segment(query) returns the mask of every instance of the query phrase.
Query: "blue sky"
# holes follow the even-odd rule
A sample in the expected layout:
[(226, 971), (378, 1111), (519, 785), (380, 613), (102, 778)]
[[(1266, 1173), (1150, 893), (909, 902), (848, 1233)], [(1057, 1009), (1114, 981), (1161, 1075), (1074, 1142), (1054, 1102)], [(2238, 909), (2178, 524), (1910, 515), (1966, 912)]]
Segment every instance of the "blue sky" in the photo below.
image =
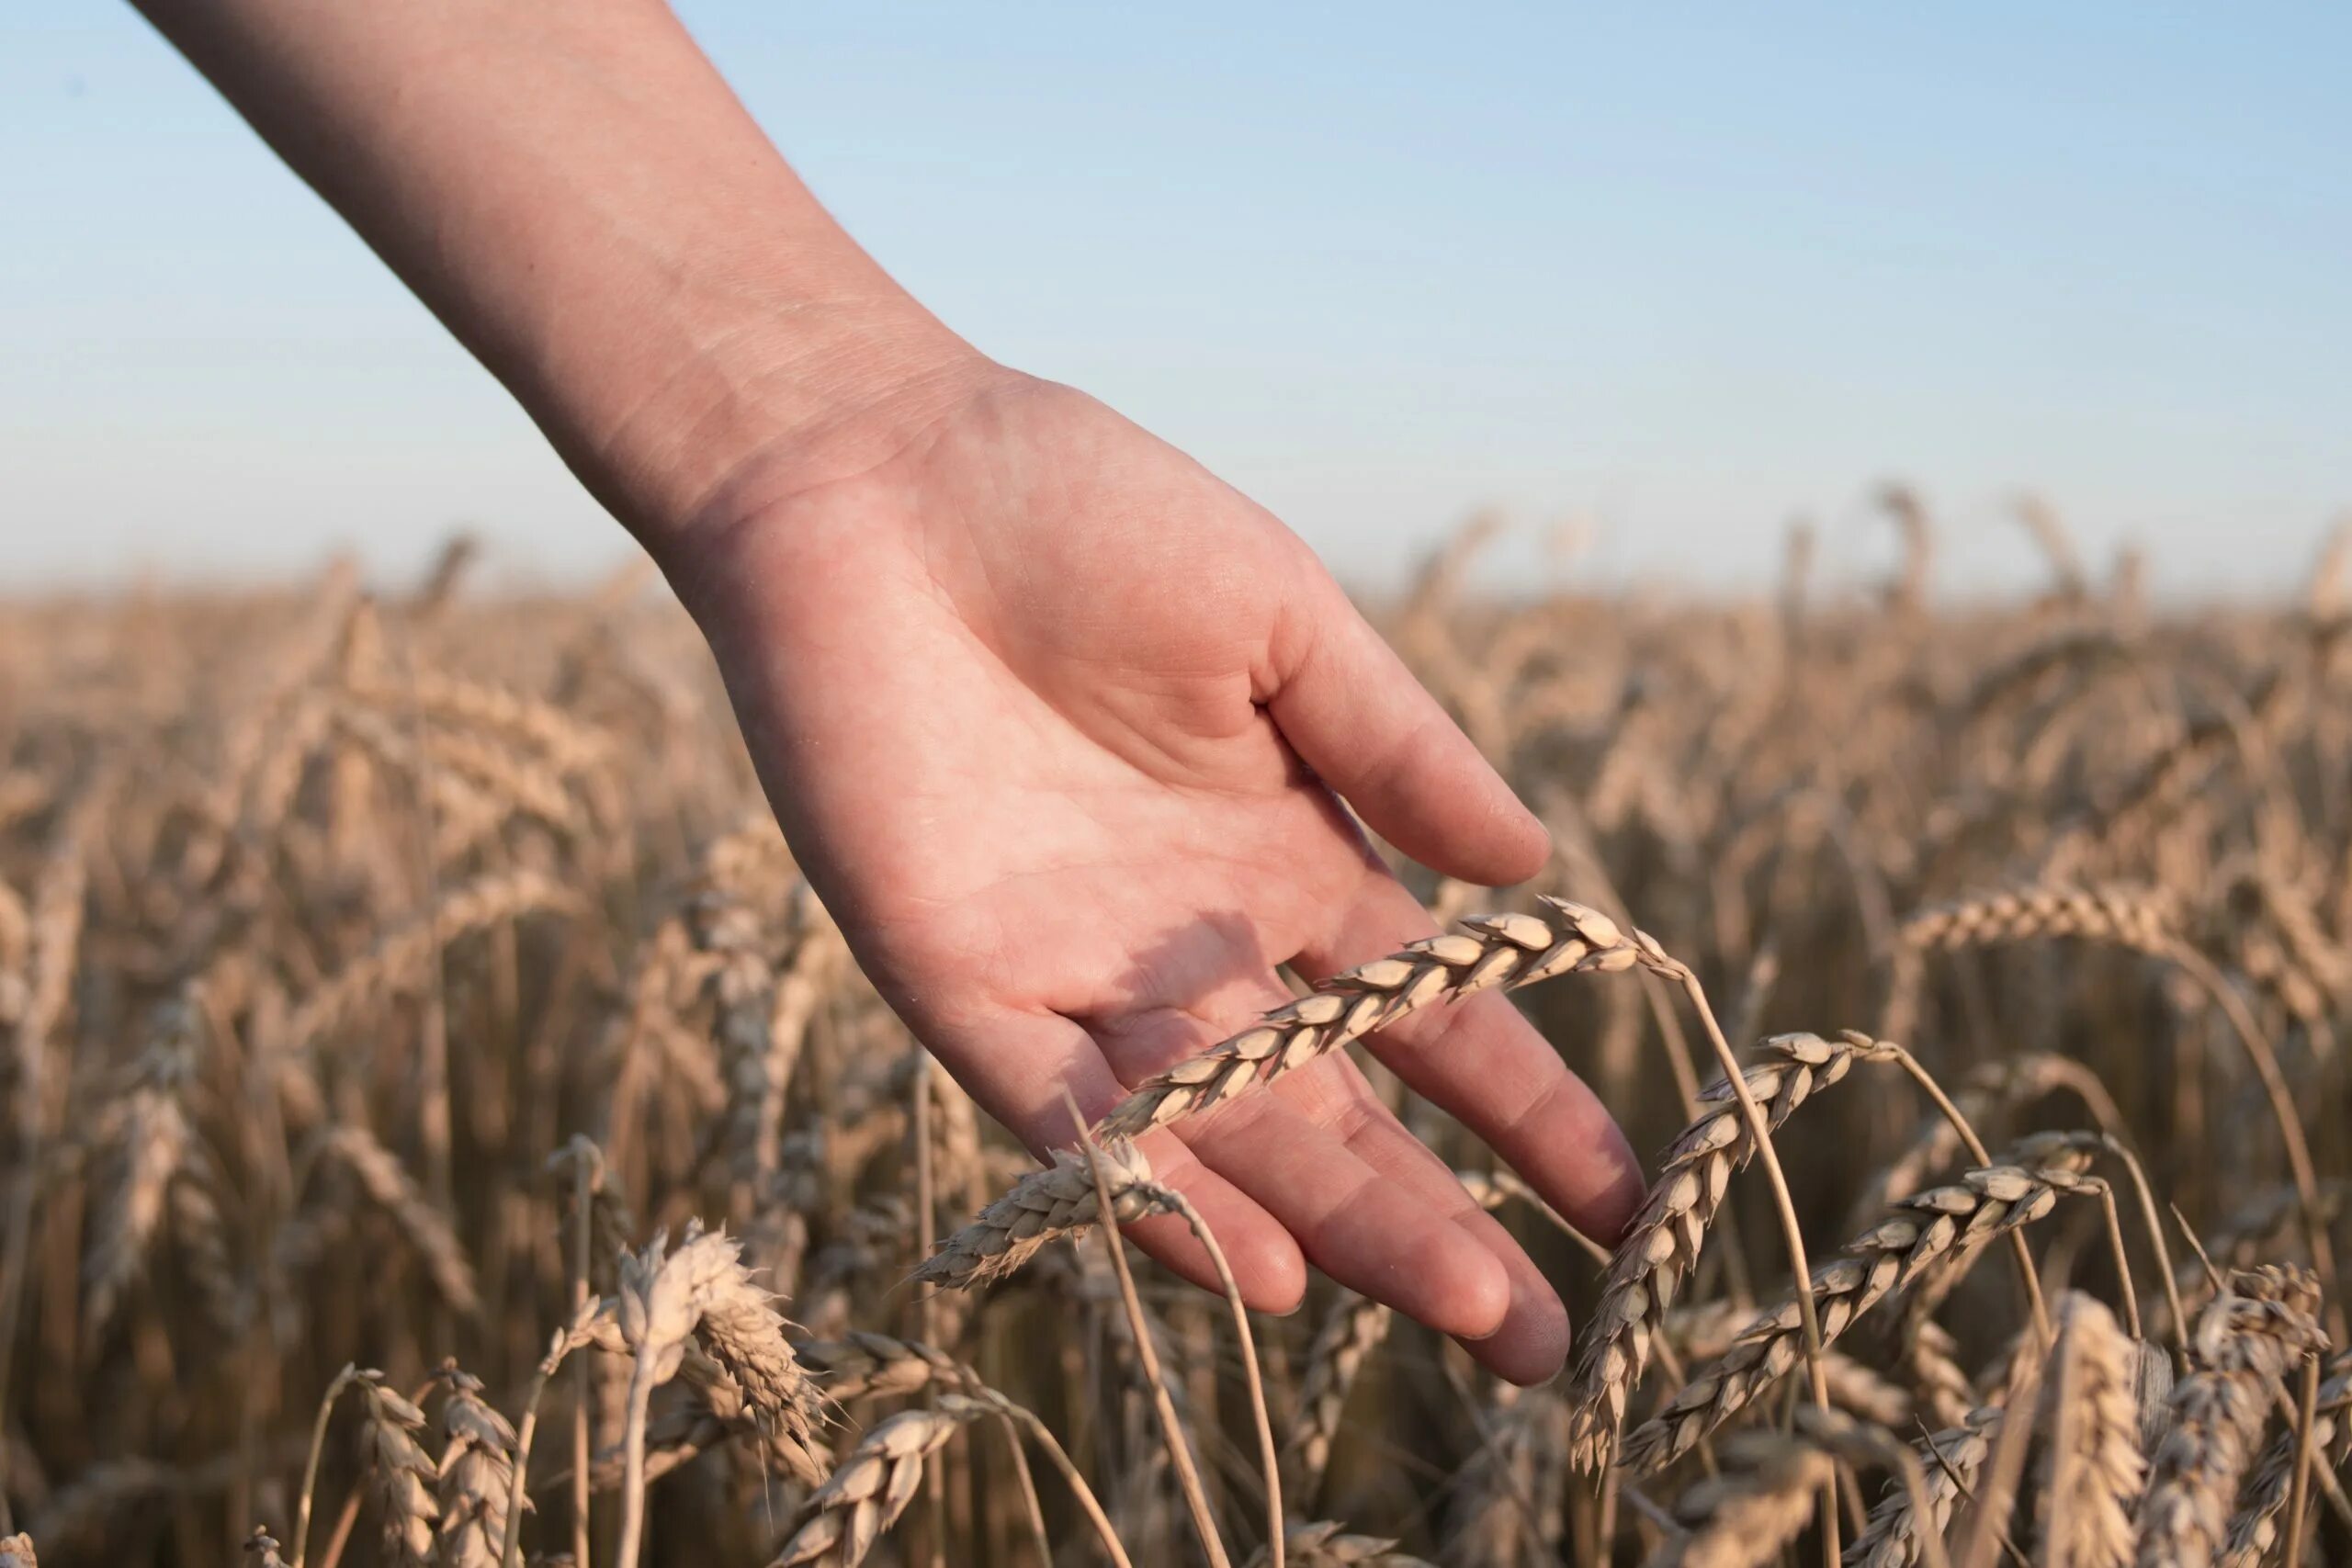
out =
[[(2126, 537), (2147, 545), (2165, 586), (2255, 588), (2290, 581), (2352, 491), (2351, 10), (2313, 6), (1135, 6), (687, 0), (686, 19), (804, 175), (907, 286), (990, 353), (1095, 391), (1276, 508), (1349, 577), (1379, 580), (1473, 506), (1497, 503), (1525, 527), (1579, 518), (1599, 542), (1574, 571), (1738, 583), (1770, 570), (1788, 516), (1814, 515), (1835, 560), (1872, 570), (1891, 548), (1863, 499), (1883, 476), (1912, 479), (1944, 518), (1953, 575), (1984, 585), (2032, 570), (2006, 503), (2020, 485), (2050, 495), (2099, 558)], [(85, 0), (17, 0), (0, 24), (0, 564), (7, 582), (292, 568), (348, 542), (388, 572), (409, 570), (454, 524), (482, 528), (508, 564), (551, 575), (599, 570), (626, 547), (500, 390), (130, 11)]]

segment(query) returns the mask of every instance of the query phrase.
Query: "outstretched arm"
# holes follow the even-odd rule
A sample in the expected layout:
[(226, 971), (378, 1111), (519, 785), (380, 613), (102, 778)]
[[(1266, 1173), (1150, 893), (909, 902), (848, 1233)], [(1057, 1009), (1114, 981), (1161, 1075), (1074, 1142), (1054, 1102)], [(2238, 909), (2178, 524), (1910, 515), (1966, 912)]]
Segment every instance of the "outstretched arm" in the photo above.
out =
[[(663, 6), (646, 0), (485, 6), (459, 0), (143, 0), (151, 17), (517, 395), (586, 484), (653, 552), (712, 645), (776, 813), (804, 867), (886, 998), (981, 1103), (1037, 1150), (1069, 1139), (1063, 1090), (1098, 1117), (1138, 1079), (1229, 1034), (1285, 996), (1277, 965), (1319, 978), (1429, 932), (1428, 917), (1370, 852), (1340, 802), (1411, 856), (1477, 883), (1519, 881), (1544, 863), (1544, 833), (1295, 538), (1248, 499), (1094, 401), (989, 362), (909, 299), (821, 211)], [(1305, 1262), (1465, 1341), (1498, 1373), (1531, 1382), (1556, 1371), (1567, 1345), (1564, 1312), (1531, 1263), (1338, 1055), (1145, 1142), (1155, 1167), (1204, 1213), (1255, 1304), (1285, 1309), (1303, 1289)], [(1638, 1170), (1607, 1114), (1509, 1003), (1491, 996), (1385, 1031), (1369, 1044), (1412, 1086), (1460, 1115), (1556, 1206), (1597, 1234), (1613, 1235), (1639, 1194)], [(1135, 1236), (1179, 1270), (1210, 1277), (1181, 1225), (1152, 1220)]]

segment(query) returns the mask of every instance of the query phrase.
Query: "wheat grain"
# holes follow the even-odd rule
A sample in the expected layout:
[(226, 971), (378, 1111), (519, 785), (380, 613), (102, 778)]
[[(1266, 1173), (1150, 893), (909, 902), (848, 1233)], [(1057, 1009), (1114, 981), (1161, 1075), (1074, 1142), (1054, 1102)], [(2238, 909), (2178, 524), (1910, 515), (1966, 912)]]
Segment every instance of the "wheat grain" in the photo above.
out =
[[(2281, 1431), (2256, 1465), (2229, 1524), (2225, 1551), (2220, 1561), (2225, 1568), (2256, 1568), (2279, 1544), (2278, 1517), (2288, 1506), (2303, 1445), (2301, 1435), (2291, 1428)], [(2352, 1352), (2342, 1352), (2333, 1359), (2314, 1402), (2310, 1447), (2315, 1464), (2329, 1465), (2332, 1444), (2346, 1413), (2352, 1411)]]
[(1917, 1446), (1926, 1481), (1927, 1517), (1923, 1520), (1909, 1491), (1894, 1485), (1870, 1514), (1868, 1526), (1846, 1558), (1849, 1568), (1908, 1568), (1921, 1561), (1923, 1538), (1942, 1538), (1961, 1500), (1972, 1491), (2001, 1432), (2006, 1412), (1987, 1405), (1972, 1412), (1964, 1421), (1923, 1439)]

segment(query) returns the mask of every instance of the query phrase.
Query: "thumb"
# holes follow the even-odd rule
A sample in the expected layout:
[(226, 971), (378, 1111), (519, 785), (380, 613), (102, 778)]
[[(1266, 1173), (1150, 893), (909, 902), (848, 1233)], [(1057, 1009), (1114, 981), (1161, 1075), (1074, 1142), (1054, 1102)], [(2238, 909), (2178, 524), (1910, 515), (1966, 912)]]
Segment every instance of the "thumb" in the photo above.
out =
[(1273, 688), (1265, 704), (1290, 746), (1380, 835), (1409, 857), (1444, 874), (1487, 886), (1511, 885), (1537, 874), (1549, 854), (1548, 834), (1541, 824), (1322, 568), (1313, 564), (1305, 587), (1278, 627), (1272, 649)]

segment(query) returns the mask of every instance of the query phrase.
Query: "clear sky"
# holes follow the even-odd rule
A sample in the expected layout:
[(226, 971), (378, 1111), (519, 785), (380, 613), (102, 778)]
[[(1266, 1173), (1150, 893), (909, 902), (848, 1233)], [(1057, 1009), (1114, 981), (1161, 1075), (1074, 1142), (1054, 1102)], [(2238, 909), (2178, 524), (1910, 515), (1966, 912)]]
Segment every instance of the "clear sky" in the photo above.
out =
[[(1586, 518), (1600, 542), (1578, 570), (1733, 582), (1768, 571), (1790, 514), (1818, 518), (1833, 558), (1871, 568), (1890, 551), (1863, 499), (1880, 477), (1913, 480), (1942, 516), (1954, 573), (1985, 583), (2031, 569), (2006, 502), (2020, 485), (2044, 491), (2100, 558), (2127, 536), (2149, 546), (2165, 587), (2287, 582), (2352, 491), (2352, 7), (2239, 6), (1169, 6), (687, 0), (686, 18), (768, 130), (856, 235), (942, 316), (995, 355), (1092, 389), (1275, 508), (1351, 577), (1381, 578), (1472, 506), (1494, 502), (1528, 526)], [(499, 389), (132, 13), (98, 0), (14, 0), (0, 16), (0, 569), (6, 583), (297, 566), (348, 542), (389, 572), (410, 570), (454, 524), (477, 525), (506, 561), (560, 573), (600, 570), (625, 546)]]

